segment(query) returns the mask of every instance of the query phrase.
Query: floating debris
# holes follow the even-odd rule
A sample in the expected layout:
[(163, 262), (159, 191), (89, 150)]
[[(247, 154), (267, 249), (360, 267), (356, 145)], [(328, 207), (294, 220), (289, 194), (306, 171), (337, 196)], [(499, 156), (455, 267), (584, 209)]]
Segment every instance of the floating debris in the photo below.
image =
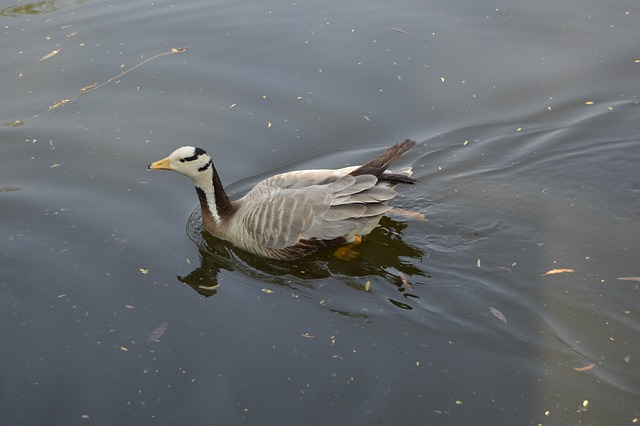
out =
[[(179, 53), (187, 51), (187, 48), (173, 48), (170, 50), (146, 59), (139, 63), (123, 71), (119, 74), (101, 83), (89, 88), (89, 86), (83, 88), (76, 95), (69, 99), (65, 99), (54, 104), (46, 110), (23, 119), (1, 124), (0, 128), (22, 125), (26, 121), (37, 117), (44, 112), (54, 109), (76, 100), (81, 96), (91, 92), (123, 77), (132, 71), (151, 61), (167, 55)], [(50, 58), (60, 52), (59, 48), (42, 57), (39, 61), (43, 61)], [(84, 44), (80, 44), (80, 46), (84, 46)]]
[(573, 269), (552, 269), (541, 275), (542, 276), (557, 274), (564, 273), (572, 273), (576, 271)]
[(504, 323), (507, 324), (507, 320), (505, 316), (496, 308), (494, 307), (489, 307), (490, 312), (497, 318)]
[(590, 364), (583, 367), (574, 367), (574, 370), (580, 372), (588, 371), (589, 370), (595, 367), (595, 364), (593, 363)]
[(0, 193), (15, 192), (20, 190), (20, 188), (14, 187), (0, 187)]
[(393, 27), (389, 27), (390, 30), (401, 33), (402, 34), (408, 34), (408, 32), (404, 30), (397, 28)]
[(157, 341), (163, 335), (164, 335), (168, 328), (168, 323), (166, 322), (160, 325), (153, 330), (150, 334), (148, 338), (148, 342)]
[(42, 57), (39, 61), (40, 62), (41, 62), (50, 58), (54, 56), (59, 53), (61, 49), (56, 49), (58, 50), (54, 50), (48, 54)]
[(405, 274), (400, 273), (399, 276), (401, 280), (403, 285), (409, 290), (412, 290), (412, 286), (410, 282), (404, 275)]

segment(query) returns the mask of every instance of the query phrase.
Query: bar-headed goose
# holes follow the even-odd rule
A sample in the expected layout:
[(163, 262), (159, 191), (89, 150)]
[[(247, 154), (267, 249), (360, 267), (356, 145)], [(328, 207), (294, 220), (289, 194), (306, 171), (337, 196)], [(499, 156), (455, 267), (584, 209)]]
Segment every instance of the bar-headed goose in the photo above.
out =
[(320, 248), (357, 241), (376, 227), (383, 214), (392, 208), (387, 203), (397, 194), (392, 188), (400, 183), (413, 184), (411, 166), (395, 172), (386, 170), (391, 163), (417, 143), (410, 140), (406, 140), (391, 147), (378, 157), (363, 165), (338, 169), (302, 170), (279, 174), (263, 180), (242, 198), (232, 201), (226, 194), (211, 157), (203, 149), (189, 146), (177, 149), (170, 156), (149, 165), (149, 169), (173, 170), (192, 179), (200, 202), (204, 227), (211, 234), (246, 250), (268, 258), (287, 260), (299, 258)]

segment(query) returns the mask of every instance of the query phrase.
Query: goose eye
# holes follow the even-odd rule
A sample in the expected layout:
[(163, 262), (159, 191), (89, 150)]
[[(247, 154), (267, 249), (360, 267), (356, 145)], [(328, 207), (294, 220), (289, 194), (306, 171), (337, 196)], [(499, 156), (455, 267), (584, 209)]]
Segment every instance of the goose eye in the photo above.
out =
[(182, 163), (183, 163), (187, 160), (183, 159), (178, 160)]

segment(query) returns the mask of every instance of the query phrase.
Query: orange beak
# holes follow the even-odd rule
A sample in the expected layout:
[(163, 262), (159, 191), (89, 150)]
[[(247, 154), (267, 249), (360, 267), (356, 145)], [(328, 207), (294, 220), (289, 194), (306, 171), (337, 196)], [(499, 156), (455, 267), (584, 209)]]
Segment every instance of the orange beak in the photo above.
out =
[(170, 158), (168, 157), (161, 160), (157, 161), (153, 163), (148, 166), (148, 169), (171, 170), (170, 162)]

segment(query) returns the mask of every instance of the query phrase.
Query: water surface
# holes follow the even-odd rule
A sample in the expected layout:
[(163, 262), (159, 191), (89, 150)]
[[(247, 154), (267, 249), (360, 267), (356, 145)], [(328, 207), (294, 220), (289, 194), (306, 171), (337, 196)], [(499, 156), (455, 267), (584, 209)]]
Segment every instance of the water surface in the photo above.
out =
[[(640, 415), (639, 283), (640, 202), (638, 72), (639, 6), (631, 1), (495, 2), (279, 2), (106, 2), (98, 0), (6, 4), (1, 9), (0, 122), (21, 125), (0, 127), (0, 234), (2, 266), (0, 278), (0, 416), (3, 424), (328, 424), (635, 424)], [(405, 137), (419, 142), (399, 163), (413, 166), (418, 185), (399, 189), (397, 208), (426, 214), (426, 220), (393, 214), (360, 245), (353, 260), (322, 252), (294, 263), (266, 262), (206, 236), (199, 227), (195, 193), (188, 180), (172, 173), (146, 172), (147, 164), (188, 143), (209, 150), (230, 193), (239, 195), (268, 175), (294, 169), (338, 167), (360, 164)]]

